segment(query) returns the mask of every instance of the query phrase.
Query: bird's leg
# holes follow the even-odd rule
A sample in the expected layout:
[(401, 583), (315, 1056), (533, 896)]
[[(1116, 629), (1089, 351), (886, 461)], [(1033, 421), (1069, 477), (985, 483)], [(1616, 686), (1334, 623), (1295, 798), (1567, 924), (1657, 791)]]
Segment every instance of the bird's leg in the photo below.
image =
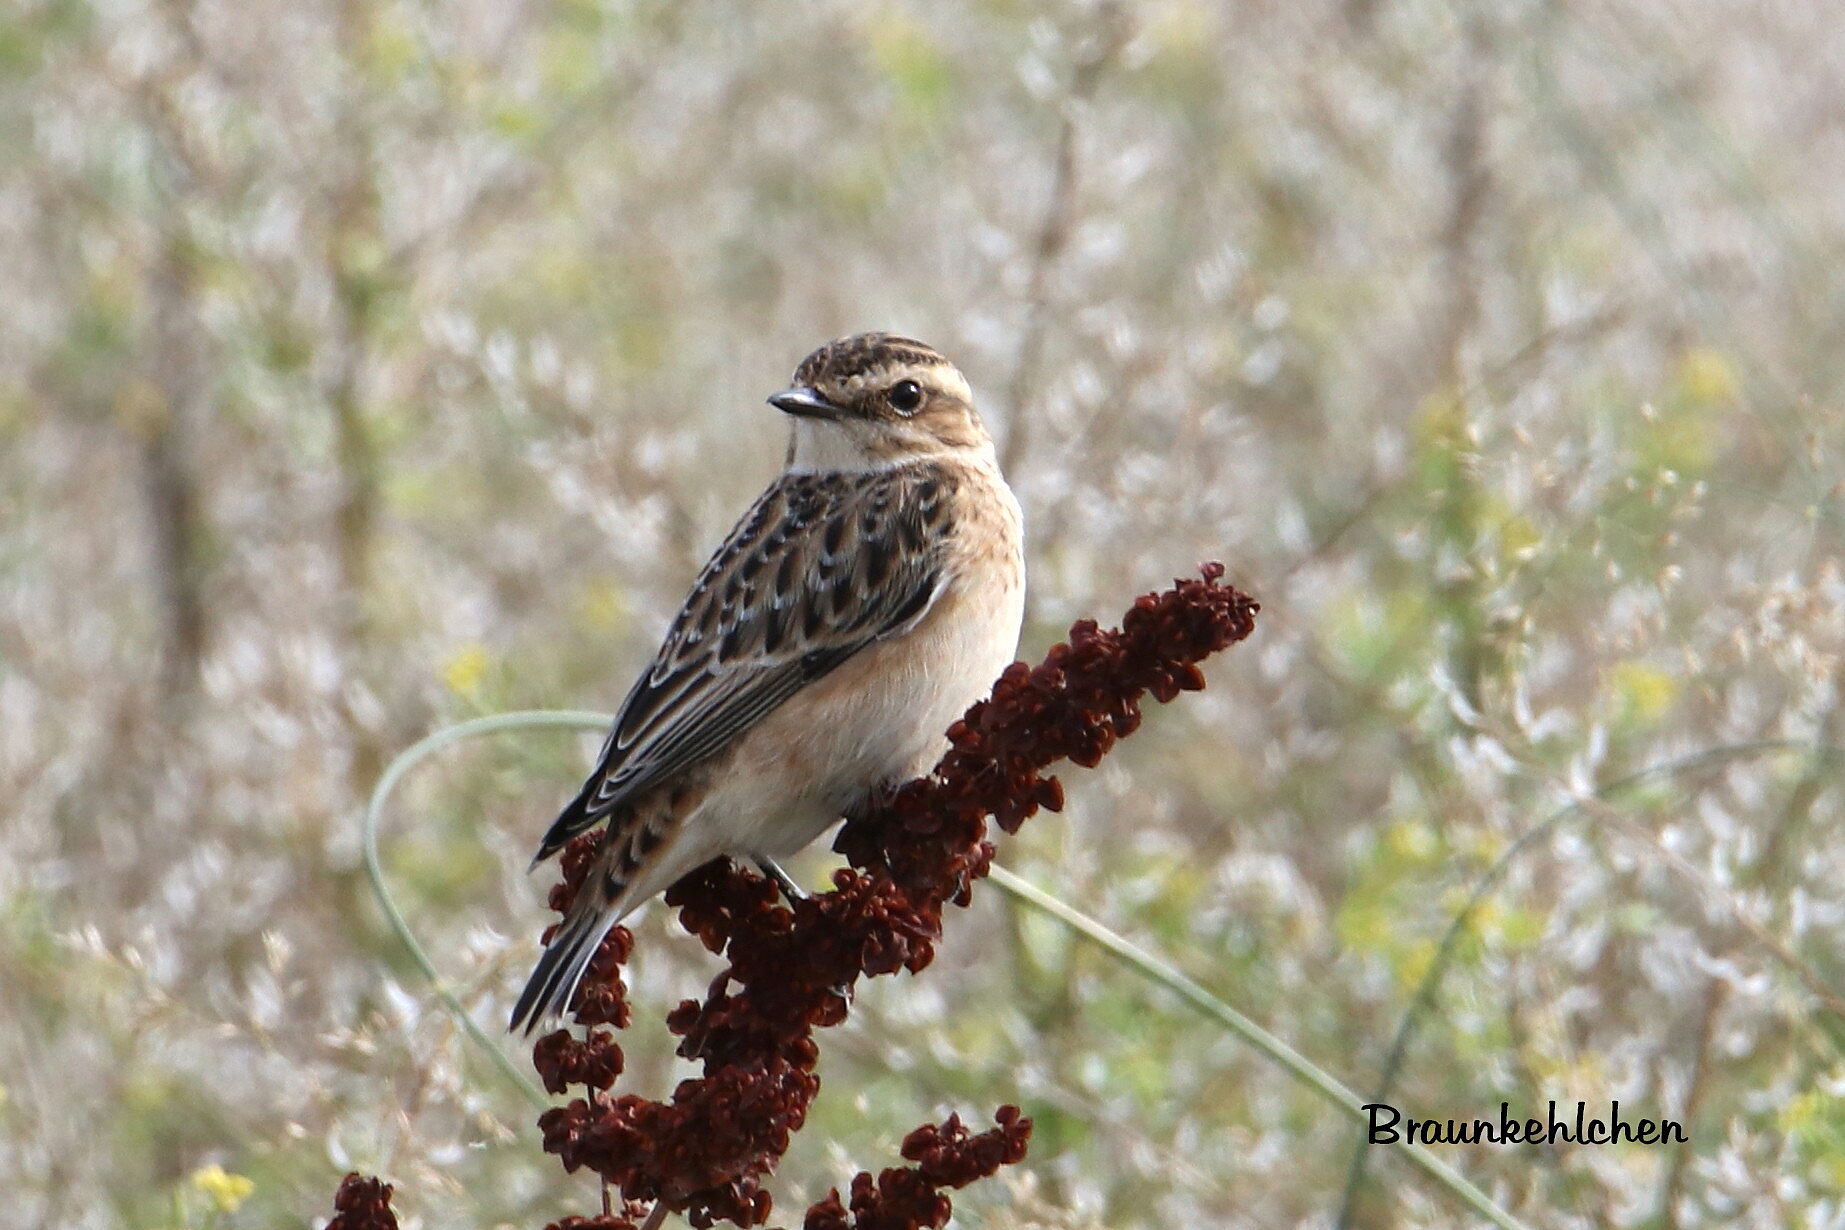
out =
[[(755, 860), (757, 866), (761, 871), (778, 885), (784, 896), (791, 905), (807, 899), (809, 895), (797, 885), (779, 865), (765, 856), (758, 856)], [(841, 996), (849, 1002), (854, 998), (851, 983), (845, 983), (835, 988)]]
[(775, 861), (765, 856), (757, 856), (754, 861), (759, 870), (777, 884), (782, 894), (791, 905), (805, 900), (808, 896)]
[(664, 1221), (670, 1210), (662, 1197), (656, 1200), (655, 1204), (642, 1226), (642, 1230), (657, 1230)]

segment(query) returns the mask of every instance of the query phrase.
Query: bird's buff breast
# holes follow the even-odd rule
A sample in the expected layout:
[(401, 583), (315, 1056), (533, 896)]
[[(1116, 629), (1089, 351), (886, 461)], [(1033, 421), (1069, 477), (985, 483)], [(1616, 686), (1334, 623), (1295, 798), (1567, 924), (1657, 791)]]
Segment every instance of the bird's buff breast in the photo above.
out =
[(704, 809), (733, 842), (728, 849), (780, 857), (804, 847), (877, 784), (902, 782), (929, 770), (946, 749), (946, 729), (983, 696), (1015, 655), (1022, 616), (1023, 580), (1014, 539), (992, 558), (968, 560), (916, 628), (867, 649), (781, 707), (739, 744), (736, 762)]

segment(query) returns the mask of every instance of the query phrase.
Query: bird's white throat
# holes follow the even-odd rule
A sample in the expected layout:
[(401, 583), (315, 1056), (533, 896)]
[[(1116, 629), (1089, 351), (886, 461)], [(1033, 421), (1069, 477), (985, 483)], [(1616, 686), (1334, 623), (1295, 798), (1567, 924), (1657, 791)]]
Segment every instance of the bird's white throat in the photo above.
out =
[(879, 464), (869, 457), (841, 425), (826, 419), (797, 418), (792, 421), (792, 430), (787, 462), (788, 470), (802, 472), (823, 472), (869, 470), (881, 468)]
[[(822, 419), (796, 418), (793, 422), (785, 469), (794, 473), (871, 472), (885, 470), (929, 456), (955, 455), (992, 464), (994, 452), (991, 442), (983, 438), (978, 448), (944, 448), (937, 442), (919, 435), (905, 442), (913, 447), (885, 447), (874, 453), (867, 450), (858, 435), (867, 428)], [(900, 442), (888, 440), (880, 442), (892, 446)]]

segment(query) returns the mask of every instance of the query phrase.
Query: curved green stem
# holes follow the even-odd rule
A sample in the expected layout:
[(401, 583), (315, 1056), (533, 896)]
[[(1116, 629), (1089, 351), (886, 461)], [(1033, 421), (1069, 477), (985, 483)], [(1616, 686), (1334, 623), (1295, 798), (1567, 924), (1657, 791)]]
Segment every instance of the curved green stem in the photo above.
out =
[(611, 719), (606, 715), (582, 711), (516, 711), (472, 720), (434, 732), (395, 757), (385, 769), (365, 809), (361, 824), (362, 856), (369, 883), (393, 931), (460, 1026), (498, 1068), (536, 1107), (548, 1107), (552, 1102), (542, 1089), (520, 1070), (495, 1041), (471, 1017), (447, 981), (439, 973), (394, 900), (384, 876), (378, 850), (378, 828), (385, 805), (402, 778), (425, 759), (459, 742), (512, 729), (563, 728), (606, 730)]

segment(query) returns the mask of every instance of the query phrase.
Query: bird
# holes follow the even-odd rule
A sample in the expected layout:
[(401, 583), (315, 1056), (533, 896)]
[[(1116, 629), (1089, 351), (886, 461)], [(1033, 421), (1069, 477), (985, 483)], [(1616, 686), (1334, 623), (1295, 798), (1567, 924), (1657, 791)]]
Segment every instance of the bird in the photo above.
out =
[(533, 868), (597, 825), (605, 826), (590, 870), (512, 1010), (510, 1029), (527, 1033), (568, 1011), (581, 977), (611, 927), (690, 871), (720, 856), (751, 860), (794, 901), (800, 890), (775, 861), (799, 850), (876, 793), (929, 771), (947, 746), (946, 731), (1013, 661), (1021, 631), (1025, 581), (1022, 518), (966, 379), (937, 349), (907, 337), (874, 331), (843, 337), (812, 351), (795, 369), (791, 386), (766, 400), (790, 419), (785, 465), (703, 567), (652, 661), (627, 693), (586, 783), (542, 836)]

